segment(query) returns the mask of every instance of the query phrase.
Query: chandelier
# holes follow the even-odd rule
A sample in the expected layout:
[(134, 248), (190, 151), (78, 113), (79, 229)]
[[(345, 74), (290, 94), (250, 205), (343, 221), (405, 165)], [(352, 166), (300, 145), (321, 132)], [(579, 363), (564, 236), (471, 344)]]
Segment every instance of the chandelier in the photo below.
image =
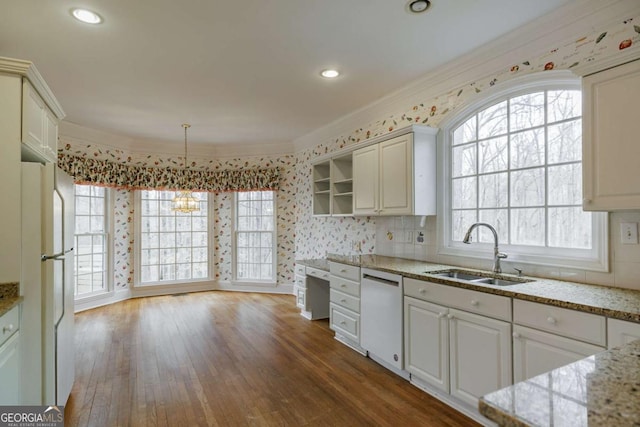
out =
[[(194, 196), (190, 190), (176, 191), (176, 195), (172, 201), (172, 205), (171, 210), (176, 212), (189, 213), (200, 210), (200, 201)], [(185, 173), (188, 169), (187, 156), (187, 130), (191, 125), (186, 123), (181, 125), (184, 129), (184, 147), (185, 153), (184, 157)]]

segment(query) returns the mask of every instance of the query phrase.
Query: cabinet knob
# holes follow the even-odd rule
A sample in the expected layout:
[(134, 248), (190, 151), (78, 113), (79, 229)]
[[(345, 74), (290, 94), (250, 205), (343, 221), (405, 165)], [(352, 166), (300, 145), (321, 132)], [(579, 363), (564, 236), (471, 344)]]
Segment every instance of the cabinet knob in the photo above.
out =
[(339, 286), (341, 286), (341, 288), (346, 288), (346, 284), (343, 283)]
[(444, 318), (446, 315), (446, 313), (442, 312), (444, 313), (439, 313), (438, 316), (438, 318)]
[(584, 198), (586, 199), (583, 199), (583, 203), (586, 204), (591, 204), (592, 200), (588, 198)]
[(424, 294), (426, 293), (426, 289), (422, 288), (420, 288), (419, 291), (420, 294)]
[(344, 326), (345, 324), (346, 326), (346, 322), (345, 321), (341, 321), (340, 324)]
[(471, 305), (475, 307), (477, 307), (479, 304), (480, 303), (476, 300), (471, 300)]
[(341, 269), (340, 271), (341, 273), (345, 273), (348, 271), (345, 269)]
[(558, 322), (557, 321), (554, 317), (549, 316), (547, 319), (547, 322), (550, 324), (554, 325)]
[(512, 336), (517, 339), (520, 338), (520, 334), (516, 332), (513, 332)]
[(345, 299), (341, 299), (341, 303), (345, 303), (348, 301)]
[(13, 324), (9, 324), (8, 326), (3, 327), (3, 334), (9, 332), (13, 331), (15, 327)]
[(454, 319), (454, 315), (452, 314), (448, 314), (447, 317), (448, 319), (452, 320)]

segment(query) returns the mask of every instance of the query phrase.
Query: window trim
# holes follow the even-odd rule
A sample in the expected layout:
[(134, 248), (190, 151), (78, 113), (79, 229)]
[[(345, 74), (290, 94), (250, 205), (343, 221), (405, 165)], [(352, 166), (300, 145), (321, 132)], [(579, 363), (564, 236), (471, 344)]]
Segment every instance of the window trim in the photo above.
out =
[[(104, 290), (76, 295), (74, 289), (74, 302), (82, 303), (100, 299), (110, 295), (114, 294), (114, 277), (113, 273), (114, 259), (114, 224), (113, 209), (115, 205), (115, 195), (111, 188), (105, 187), (105, 200), (104, 204), (105, 230), (104, 234), (105, 238), (105, 272), (104, 274), (105, 286)], [(92, 186), (89, 184), (74, 184), (74, 207), (75, 205), (75, 185), (83, 185)], [(75, 257), (78, 256), (74, 254), (74, 281), (76, 276), (75, 271)], [(74, 229), (74, 242), (77, 235)], [(75, 208), (74, 210), (74, 219), (75, 217)]]
[(278, 252), (277, 254), (278, 242), (278, 192), (274, 190), (265, 190), (273, 192), (273, 201), (274, 205), (273, 220), (274, 221), (272, 233), (272, 270), (273, 274), (271, 280), (241, 279), (237, 279), (237, 236), (238, 232), (237, 228), (238, 192), (234, 192), (233, 196), (232, 211), (232, 273), (231, 284), (239, 286), (259, 286), (272, 287), (277, 285), (277, 279), (278, 275), (277, 268)]
[[(451, 241), (451, 149), (453, 130), (463, 123), (473, 114), (505, 99), (536, 91), (564, 89), (582, 90), (581, 79), (568, 70), (546, 71), (516, 78), (501, 84), (500, 88), (493, 89), (490, 94), (473, 98), (455, 114), (440, 123), (441, 131), (438, 135), (438, 182), (438, 235), (437, 252), (438, 256), (449, 256), (461, 258), (492, 260), (492, 243), (477, 243), (470, 245)], [(501, 247), (509, 256), (506, 261), (530, 265), (538, 265), (546, 267), (573, 268), (591, 271), (609, 271), (608, 214), (603, 212), (593, 212), (593, 248), (588, 256), (571, 256), (571, 249), (541, 247), (537, 250), (529, 246), (523, 251), (523, 246), (501, 243)]]
[(154, 289), (162, 289), (175, 287), (177, 291), (182, 291), (184, 287), (189, 287), (189, 285), (209, 285), (213, 283), (215, 279), (214, 252), (214, 231), (213, 222), (214, 212), (213, 193), (208, 193), (207, 202), (207, 228), (208, 234), (207, 238), (208, 248), (207, 260), (208, 264), (208, 275), (206, 278), (164, 281), (142, 283), (141, 280), (141, 221), (142, 214), (141, 209), (141, 192), (144, 190), (133, 190), (134, 204), (134, 277), (132, 287), (135, 290), (140, 291)]

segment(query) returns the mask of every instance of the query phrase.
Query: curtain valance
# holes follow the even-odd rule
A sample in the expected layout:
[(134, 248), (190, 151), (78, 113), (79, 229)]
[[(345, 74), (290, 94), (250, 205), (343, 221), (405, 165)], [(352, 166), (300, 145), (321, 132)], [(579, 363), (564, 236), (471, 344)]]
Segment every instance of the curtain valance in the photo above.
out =
[(59, 167), (74, 178), (75, 183), (99, 185), (118, 188), (137, 189), (187, 190), (213, 192), (279, 190), (279, 168), (267, 168), (228, 170), (219, 171), (145, 167), (125, 164), (102, 160), (59, 153), (58, 160)]

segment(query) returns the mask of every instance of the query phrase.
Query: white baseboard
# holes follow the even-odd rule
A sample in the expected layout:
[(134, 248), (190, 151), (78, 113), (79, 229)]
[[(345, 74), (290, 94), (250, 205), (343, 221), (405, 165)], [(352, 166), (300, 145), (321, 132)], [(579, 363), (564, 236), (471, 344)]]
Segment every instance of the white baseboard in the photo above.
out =
[(132, 298), (132, 294), (130, 289), (124, 289), (122, 290), (114, 291), (80, 300), (76, 300), (74, 304), (74, 312), (77, 313), (87, 310), (111, 304)]
[(293, 284), (273, 285), (232, 284), (231, 282), (226, 281), (224, 282), (208, 282), (189, 284), (156, 286), (150, 287), (135, 287), (128, 289), (119, 290), (93, 296), (75, 301), (74, 312), (76, 313), (95, 308), (108, 305), (133, 298), (169, 295), (181, 293), (222, 290), (227, 291), (282, 294), (286, 294), (293, 295)]

